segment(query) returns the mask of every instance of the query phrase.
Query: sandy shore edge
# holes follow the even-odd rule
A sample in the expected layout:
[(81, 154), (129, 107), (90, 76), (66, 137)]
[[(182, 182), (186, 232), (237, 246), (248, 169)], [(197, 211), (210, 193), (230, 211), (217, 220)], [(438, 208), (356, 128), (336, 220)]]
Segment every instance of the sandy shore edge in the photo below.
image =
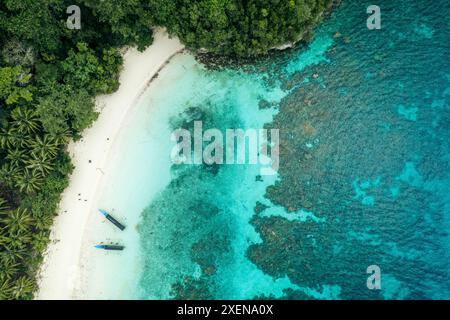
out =
[(96, 106), (100, 112), (99, 118), (94, 125), (83, 133), (83, 139), (75, 143), (70, 143), (69, 150), (75, 169), (70, 178), (69, 187), (64, 191), (59, 208), (59, 215), (55, 218), (50, 237), (51, 242), (46, 251), (38, 277), (39, 288), (35, 295), (35, 299), (69, 299), (73, 298), (77, 278), (80, 272), (80, 255), (82, 248), (84, 230), (90, 214), (94, 211), (93, 202), (108, 159), (108, 155), (114, 145), (114, 141), (128, 112), (158, 73), (161, 68), (177, 53), (184, 48), (177, 38), (170, 39), (165, 31), (157, 28), (154, 33), (154, 43), (142, 53), (133, 48), (127, 50), (124, 55), (123, 71), (120, 76), (120, 87), (116, 92), (110, 95), (103, 95), (96, 98)]

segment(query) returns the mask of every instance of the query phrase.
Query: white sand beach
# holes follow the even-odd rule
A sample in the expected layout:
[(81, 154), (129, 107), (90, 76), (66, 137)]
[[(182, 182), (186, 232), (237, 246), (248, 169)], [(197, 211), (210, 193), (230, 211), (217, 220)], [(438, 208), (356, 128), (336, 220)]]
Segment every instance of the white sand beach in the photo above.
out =
[(59, 214), (55, 219), (51, 234), (51, 242), (46, 252), (39, 276), (39, 289), (36, 295), (35, 299), (59, 299), (88, 298), (75, 292), (80, 282), (80, 274), (82, 266), (81, 254), (86, 248), (87, 243), (84, 239), (89, 218), (93, 215), (98, 215), (95, 200), (97, 196), (103, 175), (107, 169), (108, 160), (117, 150), (113, 148), (114, 142), (128, 113), (137, 102), (140, 96), (152, 79), (172, 56), (183, 49), (182, 44), (175, 38), (170, 40), (165, 30), (159, 29), (154, 32), (154, 43), (142, 53), (138, 52), (136, 48), (128, 49), (124, 55), (124, 67), (120, 77), (120, 86), (117, 92), (110, 95), (99, 96), (96, 100), (96, 105), (100, 113), (98, 120), (88, 129), (83, 134), (83, 139), (69, 145), (69, 150), (75, 169), (70, 179), (70, 184), (63, 194), (59, 210)]

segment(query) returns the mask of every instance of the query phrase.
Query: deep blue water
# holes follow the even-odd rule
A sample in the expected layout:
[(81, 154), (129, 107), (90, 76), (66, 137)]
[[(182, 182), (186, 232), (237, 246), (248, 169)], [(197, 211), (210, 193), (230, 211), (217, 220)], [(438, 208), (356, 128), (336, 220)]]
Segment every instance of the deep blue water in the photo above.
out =
[[(141, 283), (141, 297), (234, 298), (274, 297), (278, 298), (405, 299), (437, 299), (450, 298), (450, 37), (450, 3), (446, 1), (378, 1), (382, 16), (382, 30), (367, 30), (366, 25), (366, 9), (372, 2), (345, 0), (316, 31), (316, 36), (310, 45), (276, 55), (243, 70), (208, 71), (189, 64), (186, 68), (199, 74), (194, 83), (191, 78), (192, 97), (186, 100), (186, 112), (175, 117), (170, 126), (187, 125), (190, 120), (201, 119), (212, 128), (251, 127), (258, 124), (280, 129), (281, 148), (279, 177), (256, 179), (257, 171), (249, 167), (215, 166), (173, 167), (173, 181), (144, 212), (141, 224), (143, 249), (146, 255)], [(377, 264), (381, 270), (381, 290), (368, 290), (366, 268)], [(264, 121), (254, 121), (259, 113), (265, 113)], [(266, 119), (269, 111), (274, 115), (272, 123)], [(269, 110), (256, 107), (270, 105)]]

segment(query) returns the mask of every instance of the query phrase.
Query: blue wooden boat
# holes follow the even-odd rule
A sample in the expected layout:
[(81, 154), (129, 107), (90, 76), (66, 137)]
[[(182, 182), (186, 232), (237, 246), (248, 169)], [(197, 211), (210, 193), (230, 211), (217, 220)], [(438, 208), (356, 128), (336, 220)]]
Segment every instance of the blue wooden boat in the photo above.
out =
[(123, 231), (125, 228), (125, 226), (119, 222), (107, 212), (105, 210), (99, 209), (99, 212), (103, 214), (105, 217), (107, 219), (112, 223), (118, 228)]
[(100, 244), (102, 245), (96, 245), (95, 248), (100, 249), (107, 250), (111, 250), (120, 251), (124, 249), (125, 247), (121, 245), (106, 245)]

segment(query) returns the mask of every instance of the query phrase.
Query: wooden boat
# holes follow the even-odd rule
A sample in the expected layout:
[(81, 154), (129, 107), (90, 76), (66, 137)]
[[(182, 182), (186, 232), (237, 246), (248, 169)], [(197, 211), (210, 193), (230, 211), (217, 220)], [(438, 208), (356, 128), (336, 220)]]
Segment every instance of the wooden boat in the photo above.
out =
[(111, 250), (120, 251), (124, 249), (125, 247), (121, 245), (107, 245), (99, 244), (101, 245), (96, 245), (95, 248), (106, 250)]
[(123, 231), (125, 228), (125, 226), (119, 222), (107, 212), (101, 209), (99, 209), (99, 212), (103, 214), (106, 218), (107, 219), (112, 223), (118, 228)]

